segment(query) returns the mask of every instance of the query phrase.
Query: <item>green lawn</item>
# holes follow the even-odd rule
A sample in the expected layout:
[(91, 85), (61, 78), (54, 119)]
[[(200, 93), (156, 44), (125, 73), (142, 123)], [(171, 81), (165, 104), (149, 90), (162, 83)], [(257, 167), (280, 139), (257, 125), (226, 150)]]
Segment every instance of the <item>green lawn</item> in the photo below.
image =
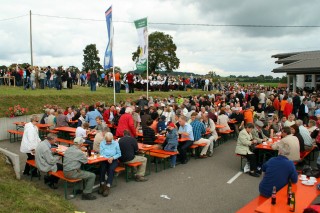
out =
[(0, 156), (0, 212), (7, 213), (13, 213), (11, 212), (20, 213), (30, 213), (40, 213), (44, 212), (49, 213), (66, 212), (66, 213), (75, 211), (75, 207), (69, 202), (65, 200), (63, 196), (54, 193), (54, 191), (44, 186), (37, 186), (28, 180), (29, 181), (21, 180), (17, 180), (11, 166), (5, 163), (4, 157), (1, 153)]
[[(53, 89), (49, 89), (47, 88), (43, 90), (39, 89), (33, 90), (24, 90), (20, 87), (14, 87), (0, 86), (0, 117), (4, 117), (9, 107), (19, 104), (23, 107), (27, 107), (29, 110), (28, 114), (38, 113), (42, 113), (44, 108), (43, 106), (47, 104), (53, 105), (57, 105), (61, 107), (65, 107), (74, 105), (77, 106), (83, 103), (90, 105), (99, 101), (109, 104), (113, 103), (113, 88), (107, 88), (103, 87), (97, 88), (97, 92), (91, 92), (88, 87), (73, 86), (75, 87), (72, 89), (64, 89), (60, 91)], [(155, 97), (166, 98), (171, 94), (175, 96), (179, 95), (186, 96), (194, 95), (205, 94), (202, 90), (194, 90), (189, 92), (180, 91), (164, 92), (159, 91), (155, 92), (149, 92), (149, 96)], [(146, 94), (146, 92), (136, 92), (133, 94), (128, 94), (124, 92), (126, 91), (121, 91), (121, 93), (116, 95), (116, 101), (118, 102), (121, 100), (127, 100), (128, 97), (134, 100), (138, 99), (142, 94)]]

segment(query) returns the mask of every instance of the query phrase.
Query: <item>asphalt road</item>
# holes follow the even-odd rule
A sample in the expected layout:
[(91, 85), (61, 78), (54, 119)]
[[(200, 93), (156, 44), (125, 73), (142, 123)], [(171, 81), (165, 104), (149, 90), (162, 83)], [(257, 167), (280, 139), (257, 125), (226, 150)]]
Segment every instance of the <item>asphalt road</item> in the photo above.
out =
[[(186, 165), (177, 165), (176, 168), (163, 170), (156, 174), (153, 167), (151, 174), (148, 177), (149, 181), (145, 182), (136, 182), (132, 181), (126, 184), (124, 173), (119, 175), (117, 186), (111, 188), (110, 196), (104, 197), (97, 194), (98, 199), (93, 201), (82, 201), (80, 195), (71, 200), (78, 208), (79, 211), (84, 211), (90, 213), (115, 212), (140, 212), (160, 212), (177, 212), (190, 213), (194, 212), (223, 213), (228, 213), (235, 212), (255, 197), (259, 195), (258, 186), (261, 178), (252, 177), (246, 174), (242, 174), (230, 184), (226, 183), (240, 171), (240, 158), (234, 154), (236, 140), (230, 140), (214, 149), (214, 153), (213, 157), (205, 159), (191, 159)], [(0, 146), (16, 153), (21, 154), (21, 170), (27, 157), (19, 152), (20, 142), (10, 143), (7, 141), (2, 141)], [(60, 186), (56, 192), (63, 196), (63, 186), (61, 181)], [(34, 183), (44, 185), (42, 180), (33, 179)]]

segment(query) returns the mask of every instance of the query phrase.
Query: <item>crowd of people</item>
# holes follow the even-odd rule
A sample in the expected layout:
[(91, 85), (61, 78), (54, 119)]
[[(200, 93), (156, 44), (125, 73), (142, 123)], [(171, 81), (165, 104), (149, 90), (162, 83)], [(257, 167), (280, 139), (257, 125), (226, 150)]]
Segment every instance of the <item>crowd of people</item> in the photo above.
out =
[[(265, 88), (258, 85), (250, 85), (243, 87), (236, 85), (227, 85), (227, 89), (222, 91), (218, 94), (213, 94), (184, 97), (180, 95), (177, 97), (171, 96), (162, 99), (142, 96), (137, 100), (128, 99), (115, 105), (106, 106), (99, 103), (89, 106), (88, 109), (71, 106), (66, 109), (47, 109), (42, 119), (32, 117), (31, 122), (26, 125), (21, 146), (21, 151), (27, 154), (29, 160), (35, 155), (37, 160), (37, 154), (51, 145), (55, 141), (56, 135), (47, 135), (47, 147), (39, 147), (40, 141), (35, 124), (39, 122), (51, 124), (51, 128), (71, 125), (77, 128), (74, 141), (75, 146), (65, 153), (65, 158), (63, 167), (66, 177), (88, 179), (82, 199), (96, 199), (91, 193), (95, 175), (80, 171), (80, 165), (87, 161), (80, 150), (82, 143), (109, 159), (100, 168), (100, 187), (99, 192), (106, 197), (109, 193), (118, 159), (122, 163), (137, 162), (143, 162), (135, 176), (137, 181), (146, 181), (145, 174), (146, 158), (138, 154), (137, 139), (148, 145), (157, 145), (156, 141), (158, 134), (166, 135), (166, 141), (157, 148), (169, 151), (178, 151), (178, 155), (170, 159), (172, 169), (178, 164), (187, 164), (189, 159), (187, 153), (189, 147), (193, 144), (204, 144), (199, 157), (203, 159), (213, 156), (213, 150), (219, 134), (228, 130), (233, 130), (237, 138), (236, 153), (245, 156), (249, 163), (249, 175), (259, 177), (262, 172), (266, 173), (260, 185), (260, 192), (263, 196), (270, 197), (273, 185), (279, 190), (290, 181), (294, 183), (297, 179), (297, 174), (293, 162), (300, 161), (301, 155), (319, 144), (318, 137), (320, 121), (320, 107), (317, 94), (303, 91), (301, 93), (289, 92), (275, 88)], [(272, 148), (279, 151), (279, 157), (269, 159), (264, 165), (257, 157), (258, 151), (255, 146), (281, 134), (280, 142), (273, 144)], [(59, 158), (51, 157), (52, 166), (39, 170), (58, 169), (55, 165)], [(91, 141), (89, 135), (92, 129), (96, 131), (95, 136)], [(48, 185), (55, 187), (56, 180), (50, 180)], [(30, 174), (27, 164), (23, 174)], [(178, 142), (178, 138), (186, 139), (182, 143)], [(109, 123), (118, 128), (108, 128)], [(216, 124), (222, 126), (222, 128), (216, 128)], [(109, 174), (106, 181), (105, 177), (105, 173)], [(25, 134), (29, 130), (33, 134)], [(141, 132), (142, 136), (138, 137)]]
[(128, 73), (122, 74), (118, 71), (115, 72), (115, 76), (113, 78), (113, 72), (90, 70), (81, 72), (71, 68), (64, 69), (63, 67), (53, 68), (49, 66), (47, 67), (33, 67), (29, 66), (24, 69), (18, 66), (14, 69), (4, 70), (0, 69), (0, 77), (8, 77), (6, 78), (0, 78), (0, 85), (14, 85), (14, 80), (9, 77), (14, 77), (16, 86), (20, 86), (26, 89), (35, 89), (56, 88), (57, 90), (66, 89), (72, 89), (74, 85), (85, 86), (89, 86), (92, 92), (96, 90), (97, 86), (113, 87), (115, 83), (115, 89), (116, 93), (120, 93), (120, 89), (128, 93), (132, 93), (136, 90), (140, 90), (147, 91), (147, 83), (149, 91), (163, 91), (182, 90), (186, 91), (188, 88), (201, 89), (205, 91), (210, 91), (214, 89), (220, 89), (224, 86), (219, 83), (214, 83), (211, 78), (195, 77), (191, 74), (190, 76), (175, 76), (167, 74), (157, 74), (153, 72), (148, 76), (148, 78), (134, 72), (130, 71)]

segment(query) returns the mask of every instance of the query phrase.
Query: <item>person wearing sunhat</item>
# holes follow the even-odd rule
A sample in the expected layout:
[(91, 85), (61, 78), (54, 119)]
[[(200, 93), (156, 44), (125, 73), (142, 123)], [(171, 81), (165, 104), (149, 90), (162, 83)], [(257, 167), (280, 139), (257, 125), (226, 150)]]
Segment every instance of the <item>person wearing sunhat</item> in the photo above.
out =
[(82, 200), (95, 200), (96, 196), (92, 195), (92, 192), (96, 176), (94, 173), (86, 171), (81, 170), (80, 168), (82, 164), (87, 164), (88, 160), (86, 156), (82, 151), (81, 148), (83, 144), (85, 141), (84, 139), (80, 137), (76, 137), (74, 140), (74, 145), (68, 148), (64, 154), (63, 168), (65, 177), (71, 179), (82, 179), (85, 184), (84, 183), (84, 188), (82, 196)]
[(257, 140), (257, 143), (261, 143), (268, 140), (268, 137), (264, 135), (262, 129), (264, 125), (263, 121), (257, 120), (254, 125), (254, 127), (251, 133), (253, 137), (253, 139)]

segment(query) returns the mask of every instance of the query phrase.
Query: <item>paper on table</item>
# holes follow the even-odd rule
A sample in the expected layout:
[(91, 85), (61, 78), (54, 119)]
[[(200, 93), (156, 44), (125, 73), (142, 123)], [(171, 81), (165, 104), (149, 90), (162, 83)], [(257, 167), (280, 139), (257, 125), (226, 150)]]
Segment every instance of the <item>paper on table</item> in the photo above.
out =
[(166, 195), (160, 195), (160, 197), (166, 199), (170, 200), (171, 198)]

